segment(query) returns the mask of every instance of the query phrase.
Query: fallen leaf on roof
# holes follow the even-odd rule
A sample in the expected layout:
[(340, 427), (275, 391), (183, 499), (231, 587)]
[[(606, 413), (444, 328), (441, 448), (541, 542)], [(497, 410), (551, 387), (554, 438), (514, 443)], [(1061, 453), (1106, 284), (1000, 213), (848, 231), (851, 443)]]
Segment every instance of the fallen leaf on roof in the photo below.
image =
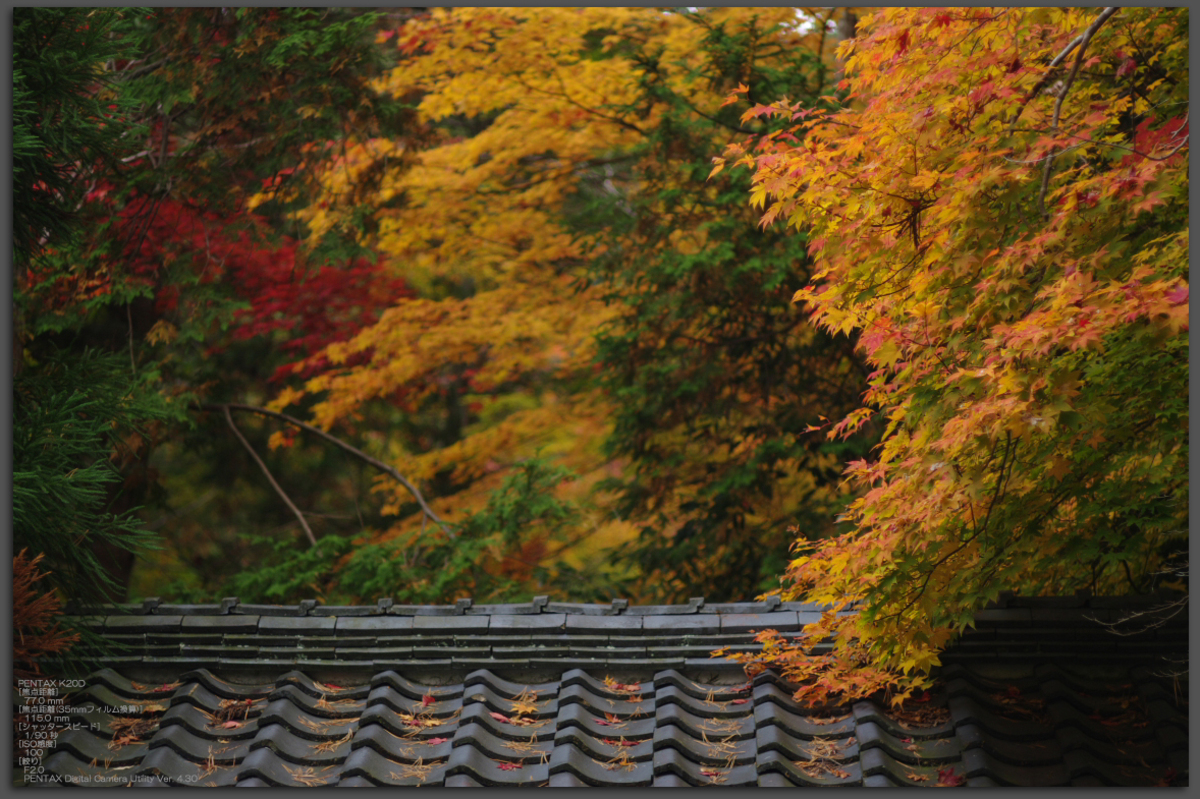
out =
[(751, 700), (744, 698), (739, 698), (737, 699), (731, 700), (730, 704), (738, 705), (747, 703)]
[(965, 776), (957, 774), (952, 767), (938, 770), (938, 785), (945, 787), (956, 787), (966, 785), (966, 780)]
[(613, 678), (606, 676), (603, 681), (604, 686), (612, 691), (620, 693), (641, 693), (641, 686), (638, 684), (626, 684), (618, 682)]
[(503, 714), (494, 711), (489, 713), (490, 717), (494, 719), (503, 723), (511, 723), (511, 719)]
[(611, 746), (635, 746), (640, 742), (634, 741), (628, 741), (621, 737), (620, 739), (616, 740), (606, 738), (601, 740), (601, 742)]
[(523, 767), (521, 763), (502, 761), (495, 761), (501, 770), (508, 771), (520, 770)]
[(420, 742), (429, 745), (439, 745), (445, 743), (451, 739), (444, 737), (434, 737)]
[(915, 782), (926, 782), (931, 778), (927, 775), (911, 772), (907, 772), (904, 776), (908, 779)]
[(242, 722), (232, 721), (233, 720), (225, 722), (220, 726), (226, 729), (234, 729), (242, 727)]
[(544, 720), (540, 721), (536, 719), (524, 717), (512, 717), (510, 723), (515, 726), (531, 728), (544, 726), (549, 723), (550, 720)]
[(432, 695), (426, 694), (422, 696), (421, 703), (422, 707), (428, 707), (436, 702), (435, 698)]
[(540, 709), (536, 701), (537, 697), (537, 693), (530, 688), (526, 688), (510, 701), (511, 711), (514, 717), (514, 723), (518, 723), (515, 717), (528, 716), (537, 713)]
[(615, 755), (608, 762), (603, 762), (593, 759), (593, 761), (607, 770), (612, 771), (620, 768), (628, 771), (632, 771), (636, 768), (637, 764), (630, 759), (629, 750), (622, 748), (618, 748)]

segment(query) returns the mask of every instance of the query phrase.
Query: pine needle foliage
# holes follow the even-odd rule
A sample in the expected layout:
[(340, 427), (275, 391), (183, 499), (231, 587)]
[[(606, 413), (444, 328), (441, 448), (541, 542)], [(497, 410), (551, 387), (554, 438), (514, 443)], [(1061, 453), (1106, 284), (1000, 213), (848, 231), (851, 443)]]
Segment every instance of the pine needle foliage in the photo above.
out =
[(107, 159), (122, 132), (99, 88), (103, 87), (102, 63), (121, 54), (121, 47), (108, 35), (118, 16), (110, 9), (24, 7), (13, 9), (13, 32), (13, 237), (14, 259), (21, 264), (38, 255), (47, 246), (62, 248), (77, 237), (76, 213), (89, 184), (80, 177), (80, 169)]
[(136, 433), (144, 420), (169, 418), (171, 411), (161, 400), (142, 391), (142, 382), (131, 379), (119, 356), (86, 351), (79, 355), (54, 350), (33, 369), (25, 370), (13, 384), (13, 547), (41, 553), (52, 570), (48, 584), (86, 605), (102, 602), (116, 584), (97, 559), (91, 546), (101, 541), (134, 553), (151, 545), (153, 539), (130, 510), (116, 515), (106, 510), (121, 479), (110, 456), (120, 445), (124, 435)]

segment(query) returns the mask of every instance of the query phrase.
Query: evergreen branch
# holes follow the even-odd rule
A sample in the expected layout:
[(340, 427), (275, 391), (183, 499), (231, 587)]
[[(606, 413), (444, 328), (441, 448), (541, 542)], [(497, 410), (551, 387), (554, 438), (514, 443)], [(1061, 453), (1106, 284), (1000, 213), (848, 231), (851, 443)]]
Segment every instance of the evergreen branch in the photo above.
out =
[(311, 529), (304, 518), (303, 514), (294, 504), (273, 477), (268, 468), (245, 438), (234, 422), (230, 413), (230, 405), (221, 406), (226, 420), (236, 436), (258, 465), (272, 486), (299, 521), (309, 539), (311, 546), (315, 547), (317, 542)]
[(323, 438), (349, 453), (391, 476), (405, 487), (410, 492), (421, 508), (425, 516), (440, 526), (451, 540), (456, 539), (456, 534), (434, 512), (428, 505), (420, 492), (414, 485), (395, 469), (365, 453), (344, 441), (318, 428), (289, 415), (275, 412), (262, 407), (235, 403), (203, 404), (199, 406), (201, 410), (223, 410), (228, 415), (229, 410), (245, 411), (280, 420)]

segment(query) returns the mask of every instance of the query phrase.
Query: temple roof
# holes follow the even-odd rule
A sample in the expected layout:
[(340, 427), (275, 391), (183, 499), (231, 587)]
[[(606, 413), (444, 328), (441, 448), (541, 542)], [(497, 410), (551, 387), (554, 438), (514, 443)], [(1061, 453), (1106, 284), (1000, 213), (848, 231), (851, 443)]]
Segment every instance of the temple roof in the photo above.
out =
[(873, 699), (813, 710), (794, 702), (795, 687), (770, 670), (748, 681), (741, 666), (710, 654), (716, 649), (755, 652), (754, 631), (770, 628), (793, 634), (820, 614), (815, 605), (771, 602), (648, 606), (563, 604), (542, 597), (521, 605), (398, 606), (385, 599), (373, 606), (347, 607), (248, 605), (229, 598), (218, 605), (170, 605), (153, 600), (86, 618), (89, 627), (122, 648), (69, 697), (79, 728), (62, 732), (43, 762), (47, 773), (91, 784), (314, 785), (666, 786), (677, 785), (1143, 785), (1187, 783), (1187, 685), (1172, 673), (1187, 653), (1186, 612), (1152, 629), (1111, 627), (1147, 602), (1105, 598), (1009, 598), (978, 614), (975, 627), (944, 655), (935, 690), (897, 709)]

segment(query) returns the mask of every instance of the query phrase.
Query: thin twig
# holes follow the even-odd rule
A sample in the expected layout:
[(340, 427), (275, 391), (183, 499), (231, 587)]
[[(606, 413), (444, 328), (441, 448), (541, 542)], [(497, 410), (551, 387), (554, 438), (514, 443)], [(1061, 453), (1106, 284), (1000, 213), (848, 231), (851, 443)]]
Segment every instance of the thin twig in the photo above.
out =
[(399, 472), (390, 466), (368, 455), (360, 450), (322, 430), (286, 414), (279, 413), (257, 406), (234, 403), (206, 404), (199, 406), (204, 410), (224, 410), (228, 416), (229, 409), (250, 412), (284, 421), (323, 438), (380, 470), (390, 475), (399, 482), (412, 494), (427, 517), (442, 528), (451, 540), (456, 538), (455, 534), (429, 507), (419, 490)]
[(150, 150), (143, 150), (139, 152), (121, 159), (119, 163), (126, 164), (152, 154)]
[(265, 464), (242, 434), (234, 422), (230, 413), (230, 405), (223, 406), (226, 421), (237, 437), (256, 462), (272, 486), (285, 503), (291, 510), (299, 521), (313, 547), (317, 545), (315, 537), (300, 510), (295, 506), (287, 495), (275, 480)]
[[(123, 81), (133, 80), (138, 78), (155, 70), (169, 62), (170, 57), (165, 57), (157, 61), (139, 68), (130, 74), (125, 74), (124, 71), (116, 73), (117, 77)], [(126, 67), (126, 71), (132, 65), (132, 63)]]

